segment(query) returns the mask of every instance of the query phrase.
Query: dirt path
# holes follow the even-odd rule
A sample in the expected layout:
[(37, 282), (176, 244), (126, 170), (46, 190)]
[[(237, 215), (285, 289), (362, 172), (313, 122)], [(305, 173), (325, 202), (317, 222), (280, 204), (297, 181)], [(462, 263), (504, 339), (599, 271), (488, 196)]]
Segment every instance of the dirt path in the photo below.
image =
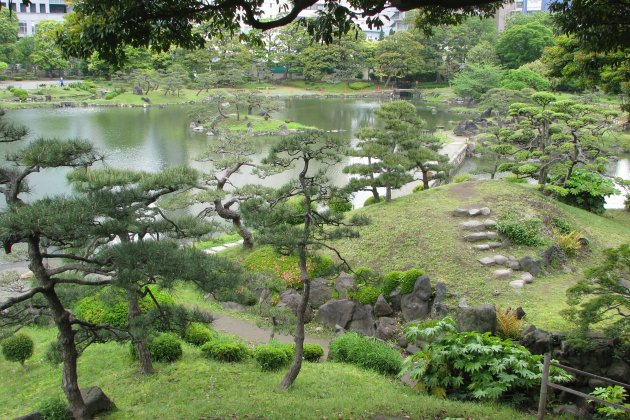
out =
[[(216, 314), (212, 314), (215, 318), (213, 325), (214, 329), (236, 335), (249, 342), (256, 343), (265, 343), (269, 341), (270, 334), (270, 330), (261, 328), (246, 321), (235, 318), (225, 314)], [(325, 357), (328, 353), (329, 340), (306, 336), (305, 341), (307, 343), (319, 344), (324, 349)], [(283, 343), (294, 343), (293, 337), (289, 336), (276, 334), (274, 338)]]

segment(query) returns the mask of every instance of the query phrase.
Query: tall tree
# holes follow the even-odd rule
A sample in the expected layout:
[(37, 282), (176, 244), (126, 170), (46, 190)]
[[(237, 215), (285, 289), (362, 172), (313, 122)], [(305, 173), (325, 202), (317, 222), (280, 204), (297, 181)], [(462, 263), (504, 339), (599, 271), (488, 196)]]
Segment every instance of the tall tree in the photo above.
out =
[(34, 37), (32, 59), (33, 63), (41, 69), (46, 71), (49, 76), (52, 76), (55, 72), (60, 76), (64, 70), (70, 67), (70, 61), (64, 57), (61, 49), (56, 42), (57, 33), (61, 30), (62, 26), (61, 22), (47, 20), (39, 22)]
[[(269, 166), (272, 173), (287, 170), (295, 166), (299, 171), (297, 178), (270, 194), (268, 200), (253, 200), (247, 203), (245, 210), (247, 217), (257, 227), (260, 242), (272, 244), (281, 254), (298, 256), (302, 293), (302, 297), (298, 308), (295, 333), (295, 353), (293, 363), (279, 385), (280, 389), (286, 389), (295, 381), (301, 369), (303, 357), (305, 313), (308, 305), (311, 280), (307, 267), (307, 261), (316, 254), (317, 250), (326, 249), (336, 252), (329, 243), (332, 239), (357, 237), (357, 233), (351, 227), (366, 223), (365, 219), (344, 220), (343, 214), (336, 212), (327, 206), (335, 190), (325, 175), (326, 168), (341, 161), (347, 141), (340, 138), (331, 138), (320, 132), (313, 131), (285, 138), (272, 148), (268, 157), (263, 160), (264, 164)], [(287, 201), (297, 196), (303, 204), (298, 211), (295, 206), (287, 205)], [(315, 171), (315, 163), (324, 168)], [(295, 224), (296, 219), (303, 220), (303, 224)]]
[(19, 22), (16, 13), (12, 13), (8, 10), (0, 10), (0, 61), (7, 63), (12, 63), (15, 58), (15, 48), (18, 40)]
[(379, 42), (376, 47), (374, 57), (374, 66), (376, 71), (376, 75), (386, 78), (385, 85), (386, 88), (392, 78), (401, 78), (418, 74), (426, 71), (425, 63), (423, 62), (421, 54), (424, 47), (420, 41), (418, 35), (411, 31), (403, 31), (390, 36)]
[(525, 64), (536, 60), (542, 56), (545, 47), (553, 45), (554, 40), (552, 30), (540, 22), (534, 21), (524, 24), (516, 24), (509, 27), (500, 35), (496, 48), (497, 53), (505, 65), (510, 68), (517, 68)]

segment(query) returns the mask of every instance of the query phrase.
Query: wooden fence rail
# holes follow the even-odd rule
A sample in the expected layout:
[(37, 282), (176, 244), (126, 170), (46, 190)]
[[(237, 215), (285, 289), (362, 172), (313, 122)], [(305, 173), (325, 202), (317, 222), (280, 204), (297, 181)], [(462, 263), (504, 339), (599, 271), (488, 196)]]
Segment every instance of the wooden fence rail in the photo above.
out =
[(540, 398), (538, 410), (538, 420), (544, 419), (548, 388), (552, 388), (575, 395), (588, 400), (611, 406), (624, 411), (630, 414), (630, 408), (620, 404), (609, 402), (597, 397), (574, 390), (570, 388), (549, 382), (549, 373), (551, 365), (568, 371), (574, 373), (593, 378), (609, 383), (624, 387), (630, 391), (630, 385), (617, 381), (557, 363), (551, 362), (551, 355), (547, 352), (544, 357), (541, 388), (540, 391)]

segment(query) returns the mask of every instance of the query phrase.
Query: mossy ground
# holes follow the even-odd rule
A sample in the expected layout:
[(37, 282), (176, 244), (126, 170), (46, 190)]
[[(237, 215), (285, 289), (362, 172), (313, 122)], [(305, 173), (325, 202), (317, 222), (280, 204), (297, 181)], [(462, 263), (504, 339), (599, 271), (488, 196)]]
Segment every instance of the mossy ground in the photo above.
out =
[[(500, 418), (523, 419), (532, 417), (505, 406), (490, 404), (465, 403), (439, 399), (417, 393), (404, 386), (396, 379), (361, 370), (353, 366), (329, 362), (321, 363), (304, 363), (300, 376), (289, 391), (281, 392), (276, 388), (285, 372), (263, 373), (252, 360), (237, 364), (220, 363), (203, 358), (199, 349), (185, 344), (183, 358), (172, 364), (156, 363), (156, 373), (150, 376), (139, 376), (137, 363), (131, 361), (127, 344), (108, 343), (91, 345), (79, 359), (79, 386), (100, 386), (118, 407), (117, 411), (98, 417), (109, 419), (181, 419), (204, 418), (268, 418), (272, 419), (327, 418), (372, 418), (376, 416), (420, 418)], [(35, 355), (27, 362), (30, 370), (24, 371), (19, 364), (0, 360), (1, 379), (0, 384), (0, 413), (2, 418), (11, 418), (26, 414), (36, 409), (41, 402), (52, 396), (61, 396), (61, 368), (52, 366), (44, 361), (44, 349), (54, 337), (54, 329), (33, 328), (26, 331), (36, 342)]]

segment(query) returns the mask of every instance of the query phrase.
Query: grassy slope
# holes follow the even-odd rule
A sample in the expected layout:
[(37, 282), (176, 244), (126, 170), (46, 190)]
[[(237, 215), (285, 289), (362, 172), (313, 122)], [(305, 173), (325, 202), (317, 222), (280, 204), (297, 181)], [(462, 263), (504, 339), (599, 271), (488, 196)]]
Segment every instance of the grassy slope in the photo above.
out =
[[(395, 380), (345, 365), (332, 363), (304, 364), (303, 369), (293, 388), (285, 393), (274, 390), (284, 372), (262, 373), (252, 361), (240, 364), (222, 364), (202, 358), (198, 349), (185, 345), (183, 360), (169, 365), (157, 363), (157, 374), (145, 378), (137, 374), (137, 366), (130, 361), (127, 346), (109, 343), (90, 346), (79, 360), (79, 375), (81, 387), (99, 385), (117, 405), (118, 410), (100, 418), (117, 419), (158, 419), (254, 417), (259, 418), (370, 418), (376, 415), (421, 417), (428, 416), (476, 418), (499, 418), (522, 419), (530, 417), (506, 407), (493, 405), (453, 402), (416, 394)], [(28, 363), (30, 370), (24, 373), (19, 365), (0, 359), (2, 378), (0, 382), (0, 418), (10, 418), (33, 411), (45, 398), (62, 394), (60, 386), (61, 371), (43, 361), (43, 348), (55, 337), (51, 329), (29, 329), (28, 333), (36, 340), (36, 353)]]
[[(358, 211), (370, 215), (374, 223), (361, 229), (360, 239), (340, 241), (335, 246), (355, 266), (368, 266), (383, 273), (417, 267), (425, 270), (434, 283), (440, 281), (447, 283), (449, 291), (454, 293), (450, 303), (455, 307), (462, 296), (471, 304), (491, 302), (503, 307), (522, 305), (528, 315), (528, 321), (540, 327), (555, 329), (566, 328), (565, 323), (558, 313), (565, 305), (565, 290), (581, 276), (581, 270), (597, 262), (604, 248), (616, 246), (630, 239), (630, 213), (612, 212), (603, 217), (559, 203), (544, 196), (529, 186), (511, 184), (503, 181), (488, 181), (453, 184), (400, 198), (388, 204), (377, 204)], [(538, 250), (520, 246), (482, 252), (473, 250), (471, 245), (461, 240), (462, 234), (458, 226), (462, 219), (452, 217), (451, 212), (454, 208), (485, 205), (493, 209), (492, 217), (496, 219), (509, 212), (539, 217), (556, 215), (570, 221), (591, 240), (592, 253), (572, 262), (576, 271), (568, 274), (558, 274), (537, 278), (534, 283), (521, 290), (516, 290), (509, 286), (509, 280), (495, 280), (492, 275), (493, 268), (482, 267), (477, 260), (482, 257), (498, 254), (513, 255), (519, 258), (525, 255), (535, 256)], [(501, 293), (497, 298), (492, 295), (495, 289)]]

